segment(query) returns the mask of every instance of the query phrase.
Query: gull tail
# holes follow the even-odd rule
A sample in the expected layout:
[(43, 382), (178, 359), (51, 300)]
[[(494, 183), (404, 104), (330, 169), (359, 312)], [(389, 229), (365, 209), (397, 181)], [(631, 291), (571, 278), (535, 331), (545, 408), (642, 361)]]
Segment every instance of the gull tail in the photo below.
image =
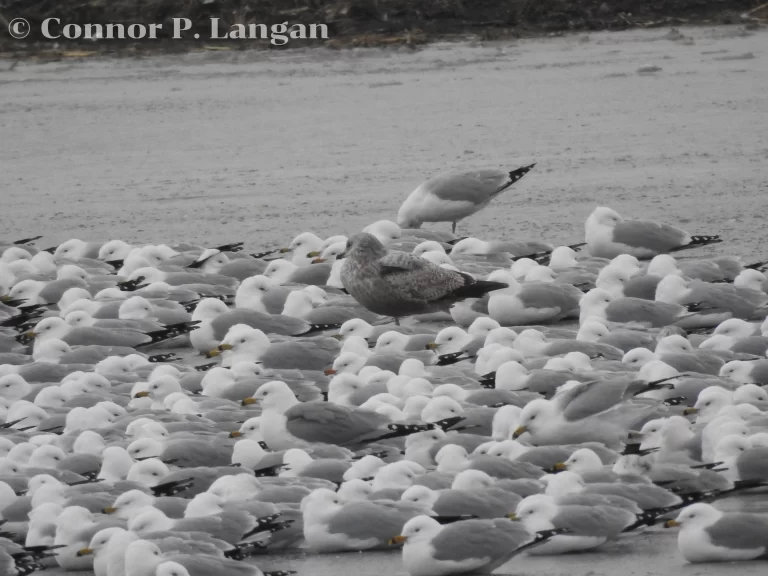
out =
[(218, 250), (221, 252), (233, 252), (233, 253), (242, 251), (244, 246), (244, 242), (235, 242), (233, 243), (226, 244), (214, 247), (214, 249)]
[(677, 247), (669, 251), (674, 252), (711, 244), (720, 243), (723, 241), (719, 235), (693, 235), (689, 244), (682, 246)]
[(148, 284), (141, 284), (145, 280), (145, 276), (139, 276), (133, 280), (128, 280), (121, 282), (117, 282), (117, 287), (122, 291), (134, 291), (144, 287), (148, 286)]
[(464, 360), (469, 360), (474, 358), (468, 355), (467, 356), (465, 351), (461, 351), (454, 353), (439, 355), (436, 364), (438, 366), (445, 366), (454, 364)]
[(249, 543), (237, 544), (236, 547), (232, 549), (224, 551), (224, 556), (227, 558), (238, 561), (242, 561), (266, 549), (267, 545), (261, 542), (253, 542)]
[(537, 546), (544, 544), (552, 538), (558, 535), (569, 534), (572, 530), (564, 529), (553, 529), (549, 530), (537, 531), (533, 540), (521, 546), (514, 551), (513, 555), (517, 555)]
[(432, 516), (432, 518), (442, 525), (451, 524), (456, 522), (474, 519), (479, 518), (475, 515), (459, 515), (457, 516)]
[(329, 330), (341, 329), (341, 324), (311, 324), (308, 330), (298, 335), (307, 336), (317, 333), (323, 332)]
[(470, 298), (482, 298), (485, 294), (496, 290), (508, 288), (508, 284), (500, 282), (476, 280), (467, 274), (461, 273), (465, 280), (465, 284), (448, 295), (446, 299), (455, 300)]
[(159, 354), (147, 357), (147, 360), (152, 363), (174, 362), (182, 359), (172, 353), (165, 354)]
[(38, 236), (17, 240), (12, 243), (15, 245), (23, 245), (31, 243), (42, 238), (43, 238), (42, 234), (41, 236)]
[(157, 485), (151, 488), (152, 492), (154, 496), (173, 496), (182, 492), (188, 489), (194, 485), (194, 478), (187, 478), (187, 479), (176, 481), (172, 481)]
[(509, 172), (509, 181), (504, 184), (497, 189), (490, 197), (493, 197), (499, 194), (511, 186), (533, 169), (536, 163), (519, 168)]

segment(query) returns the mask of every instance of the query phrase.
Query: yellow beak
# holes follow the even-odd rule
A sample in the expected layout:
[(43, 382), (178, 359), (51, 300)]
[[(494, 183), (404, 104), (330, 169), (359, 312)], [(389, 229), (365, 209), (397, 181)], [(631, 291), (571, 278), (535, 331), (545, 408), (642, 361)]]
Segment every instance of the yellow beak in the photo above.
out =
[(310, 258), (315, 258), (320, 256), (321, 254), (321, 253), (317, 251), (313, 251), (308, 253), (307, 252), (307, 257)]
[(333, 368), (328, 368), (324, 370), (324, 374), (327, 376), (333, 375), (337, 373), (337, 371)]
[(331, 337), (338, 340), (338, 341), (342, 341), (344, 337), (340, 334), (333, 334), (335, 335), (331, 335)]
[(433, 342), (431, 342), (427, 344), (425, 348), (429, 350), (438, 350), (440, 346), (440, 344)]
[(568, 469), (568, 467), (566, 463), (562, 462), (557, 462), (553, 467), (554, 470), (559, 471), (564, 471)]
[(518, 521), (519, 519), (517, 515), (514, 512), (507, 515), (507, 518), (513, 521)]
[(258, 404), (258, 400), (256, 398), (252, 397), (248, 397), (248, 398), (243, 399), (241, 403), (242, 406), (245, 406), (253, 404)]
[(89, 548), (84, 548), (79, 550), (75, 555), (79, 557), (89, 555), (93, 553), (93, 550)]
[(242, 433), (239, 431), (232, 431), (234, 432), (230, 432), (229, 437), (232, 438), (237, 438), (242, 436)]
[(671, 519), (664, 523), (664, 527), (667, 528), (679, 527), (681, 524), (675, 520)]
[(9, 294), (8, 296), (7, 294), (5, 295), (0, 296), (0, 302), (6, 302), (11, 300), (12, 299)]
[(325, 263), (327, 260), (323, 258), (317, 257), (319, 258), (314, 258), (311, 262), (312, 264)]
[(281, 253), (289, 253), (293, 251), (293, 249), (284, 247), (285, 248), (280, 248), (279, 251)]
[(220, 351), (226, 351), (231, 350), (233, 349), (232, 345), (225, 343), (223, 343), (219, 345), (217, 349)]
[(25, 336), (29, 338), (34, 338), (38, 335), (36, 332), (32, 331), (28, 331), (24, 333)]
[(688, 407), (690, 408), (686, 408), (683, 412), (684, 415), (690, 415), (697, 414), (699, 411), (699, 409), (692, 407)]
[(519, 426), (514, 432), (512, 436), (512, 439), (516, 439), (518, 438), (527, 431), (527, 427), (525, 426)]
[(109, 506), (102, 509), (102, 513), (107, 514), (111, 514), (117, 512), (118, 509), (112, 506)]
[(206, 357), (209, 358), (219, 357), (220, 353), (218, 350), (219, 349), (212, 349), (206, 353)]
[(136, 392), (138, 393), (134, 394), (133, 398), (141, 398), (148, 397), (149, 395), (149, 391), (143, 390), (145, 391)]
[(389, 540), (388, 544), (391, 546), (402, 544), (407, 541), (407, 537), (405, 536), (399, 535)]

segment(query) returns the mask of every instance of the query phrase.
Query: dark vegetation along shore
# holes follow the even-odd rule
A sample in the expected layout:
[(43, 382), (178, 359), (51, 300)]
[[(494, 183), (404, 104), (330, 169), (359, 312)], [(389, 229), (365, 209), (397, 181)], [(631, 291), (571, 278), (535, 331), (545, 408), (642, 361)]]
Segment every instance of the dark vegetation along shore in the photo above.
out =
[[(636, 27), (672, 26), (688, 24), (742, 24), (751, 28), (768, 23), (768, 5), (761, 0), (351, 0), (343, 1), (321, 0), (0, 0), (0, 55), (7, 58), (30, 56), (85, 56), (102, 53), (133, 54), (162, 51), (187, 51), (197, 49), (221, 49), (230, 50), (324, 45), (339, 48), (359, 46), (416, 45), (436, 40), (476, 38), (487, 40), (577, 31), (618, 30)], [(96, 24), (119, 23), (162, 24), (155, 40), (49, 40), (41, 32), (41, 25), (47, 18), (59, 18), (61, 24)], [(327, 24), (328, 39), (293, 40), (281, 46), (271, 43), (269, 37), (245, 40), (210, 40), (211, 18), (218, 19), (220, 29), (227, 30), (238, 24)], [(16, 18), (23, 18), (30, 23), (31, 34), (22, 40), (13, 39), (8, 33), (8, 24)], [(174, 18), (187, 18), (190, 28), (182, 40), (172, 40)]]

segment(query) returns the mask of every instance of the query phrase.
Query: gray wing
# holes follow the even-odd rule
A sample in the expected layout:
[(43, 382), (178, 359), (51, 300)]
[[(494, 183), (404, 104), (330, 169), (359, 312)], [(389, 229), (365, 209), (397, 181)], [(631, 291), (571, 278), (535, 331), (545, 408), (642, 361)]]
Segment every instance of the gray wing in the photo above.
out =
[(305, 441), (339, 445), (350, 443), (372, 433), (388, 422), (385, 417), (376, 413), (362, 410), (352, 410), (326, 402), (311, 402), (293, 406), (285, 413), (286, 419), (286, 428), (290, 434)]
[(236, 324), (245, 324), (253, 328), (262, 330), (265, 334), (294, 335), (306, 332), (310, 327), (307, 321), (279, 314), (266, 314), (253, 310), (241, 308), (229, 311), (211, 321), (215, 339), (219, 341), (224, 339), (229, 329)]
[(768, 479), (768, 448), (760, 447), (756, 447), (747, 450), (741, 453), (736, 460), (736, 464), (739, 474), (739, 479), (744, 480), (764, 480)]
[[(582, 389), (579, 394), (570, 395), (568, 401), (563, 410), (563, 417), (568, 421), (574, 422), (601, 413), (622, 401), (627, 387), (619, 382), (605, 381), (594, 381), (577, 385), (574, 389)], [(559, 399), (558, 403), (563, 404)]]
[(635, 519), (635, 515), (619, 508), (600, 506), (577, 506), (562, 506), (552, 522), (555, 527), (571, 530), (575, 535), (584, 536), (604, 537), (609, 538), (618, 536), (624, 528), (632, 524)]
[(358, 540), (377, 539), (384, 545), (392, 538), (401, 532), (404, 525), (409, 519), (417, 515), (416, 510), (410, 511), (404, 509), (378, 505), (373, 502), (361, 501), (347, 504), (328, 522), (328, 531), (332, 534), (343, 534)]
[(648, 300), (655, 300), (655, 295), (657, 286), (661, 279), (661, 277), (653, 275), (649, 275), (645, 275), (632, 278), (624, 287), (624, 296), (629, 297), (633, 297)]
[(683, 306), (661, 302), (625, 297), (612, 302), (606, 307), (607, 320), (620, 323), (639, 322), (648, 322), (654, 327), (661, 327), (672, 324), (687, 311)]
[(434, 550), (434, 558), (439, 561), (450, 561), (459, 562), (469, 559), (486, 559), (490, 561), (503, 557), (534, 538), (522, 523), (501, 519), (491, 521), (475, 520), (468, 520), (447, 525), (433, 538), (431, 543)]
[(170, 461), (173, 465), (181, 468), (207, 466), (227, 466), (231, 463), (232, 447), (214, 446), (205, 441), (195, 440), (173, 440), (167, 444), (162, 456), (163, 461)]
[(472, 515), (477, 517), (490, 519), (503, 517), (515, 510), (518, 503), (522, 500), (520, 496), (511, 492), (501, 491), (497, 494), (482, 493), (474, 493), (469, 491), (449, 489), (441, 493), (433, 508), (436, 514), (442, 516), (453, 516)]
[(587, 490), (590, 492), (603, 495), (610, 495), (619, 496), (634, 501), (641, 509), (646, 510), (674, 505), (680, 502), (680, 498), (673, 493), (663, 488), (650, 484), (625, 484), (621, 483), (611, 484), (593, 483), (588, 486)]
[(291, 275), (289, 280), (294, 283), (306, 285), (312, 285), (323, 286), (327, 284), (331, 271), (331, 264), (323, 263), (319, 263), (297, 268)]
[(63, 341), (72, 346), (79, 345), (97, 345), (135, 347), (138, 345), (148, 342), (152, 339), (142, 332), (135, 330), (128, 330), (116, 331), (109, 329), (93, 327), (82, 327), (75, 328), (62, 337)]
[(705, 529), (713, 545), (735, 549), (753, 549), (768, 548), (768, 517), (752, 514), (732, 513), (725, 515), (713, 525)]
[(263, 353), (260, 359), (265, 368), (284, 369), (297, 368), (301, 370), (322, 370), (330, 366), (335, 358), (338, 351), (325, 348), (312, 343), (304, 342), (284, 342), (271, 344), (267, 350)]
[(567, 285), (560, 285), (552, 283), (526, 283), (518, 294), (518, 298), (522, 301), (526, 308), (559, 308), (563, 313), (578, 308), (580, 298), (582, 294), (579, 290)]
[(510, 183), (509, 172), (498, 169), (483, 169), (439, 175), (424, 182), (420, 187), (425, 194), (432, 194), (442, 200), (470, 202), (477, 205), (481, 205), (487, 202), (497, 193), (503, 190)]
[(529, 463), (515, 462), (500, 458), (482, 455), (476, 455), (471, 458), (470, 468), (482, 471), (495, 478), (512, 479), (537, 479), (541, 477), (545, 474), (542, 469)]
[(688, 236), (684, 231), (672, 226), (649, 221), (629, 220), (617, 224), (613, 230), (613, 242), (620, 243), (630, 246), (646, 248), (659, 253), (667, 253), (676, 248), (688, 243)]

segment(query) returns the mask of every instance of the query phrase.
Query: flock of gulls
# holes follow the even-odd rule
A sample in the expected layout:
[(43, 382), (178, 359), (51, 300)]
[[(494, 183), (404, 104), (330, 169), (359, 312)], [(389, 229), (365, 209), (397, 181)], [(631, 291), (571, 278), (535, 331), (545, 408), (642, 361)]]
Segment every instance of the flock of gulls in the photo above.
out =
[[(584, 243), (556, 247), (540, 241), (484, 240), (456, 237), (456, 223), (480, 210), (534, 167), (512, 170), (476, 170), (437, 176), (420, 185), (403, 203), (396, 221), (379, 221), (349, 237), (300, 233), (287, 247), (249, 255), (241, 243), (208, 248), (190, 244), (134, 245), (118, 240), (95, 243), (74, 239), (41, 251), (32, 237), (0, 244), (0, 457), (0, 576), (12, 576), (44, 569), (91, 570), (98, 576), (258, 576), (259, 556), (297, 550), (319, 553), (392, 549), (411, 576), (492, 572), (518, 554), (548, 556), (605, 548), (648, 531), (679, 527), (678, 552), (689, 563), (768, 558), (768, 515), (722, 512), (722, 498), (760, 493), (768, 483), (768, 286), (764, 262), (746, 263), (732, 257), (692, 258), (696, 248), (721, 242), (718, 236), (692, 235), (671, 225), (624, 218), (611, 208), (597, 207), (586, 220)], [(425, 222), (452, 222), (452, 232), (422, 229)]]

